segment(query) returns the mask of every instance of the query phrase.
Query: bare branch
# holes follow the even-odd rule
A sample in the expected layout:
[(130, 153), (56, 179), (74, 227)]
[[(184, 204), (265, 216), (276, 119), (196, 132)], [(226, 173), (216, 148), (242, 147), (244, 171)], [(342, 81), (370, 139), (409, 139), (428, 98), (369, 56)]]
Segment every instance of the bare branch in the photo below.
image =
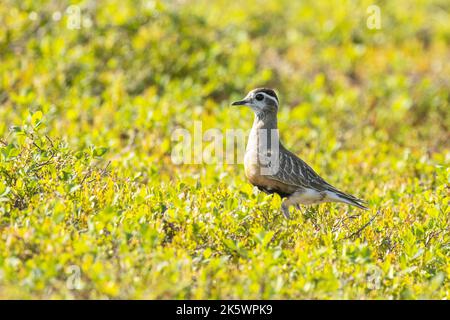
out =
[(354, 236), (358, 235), (367, 227), (372, 223), (375, 218), (379, 215), (380, 211), (379, 209), (376, 214), (365, 224), (355, 232), (343, 239), (348, 239)]

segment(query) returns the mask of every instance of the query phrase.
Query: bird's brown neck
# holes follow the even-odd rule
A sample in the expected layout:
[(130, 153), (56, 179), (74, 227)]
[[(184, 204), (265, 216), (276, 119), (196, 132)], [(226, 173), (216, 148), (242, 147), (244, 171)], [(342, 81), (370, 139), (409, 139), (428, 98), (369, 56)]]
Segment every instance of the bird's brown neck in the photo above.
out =
[(277, 115), (276, 113), (266, 112), (260, 112), (255, 114), (255, 115), (254, 121), (252, 129), (276, 129), (278, 128), (277, 123)]
[(274, 143), (279, 143), (279, 134), (277, 128), (277, 115), (272, 113), (256, 113), (255, 116), (254, 122), (251, 130), (247, 146), (247, 152), (251, 151), (255, 151), (258, 153), (268, 149)]

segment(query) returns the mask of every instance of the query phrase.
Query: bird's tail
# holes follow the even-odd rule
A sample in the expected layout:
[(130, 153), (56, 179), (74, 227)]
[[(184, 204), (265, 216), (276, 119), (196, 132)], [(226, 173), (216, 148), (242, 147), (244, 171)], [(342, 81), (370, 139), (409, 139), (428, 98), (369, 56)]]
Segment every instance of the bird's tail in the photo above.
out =
[(334, 200), (352, 205), (364, 210), (368, 210), (368, 207), (366, 206), (367, 202), (361, 199), (359, 199), (351, 195), (338, 190), (334, 190), (332, 191)]

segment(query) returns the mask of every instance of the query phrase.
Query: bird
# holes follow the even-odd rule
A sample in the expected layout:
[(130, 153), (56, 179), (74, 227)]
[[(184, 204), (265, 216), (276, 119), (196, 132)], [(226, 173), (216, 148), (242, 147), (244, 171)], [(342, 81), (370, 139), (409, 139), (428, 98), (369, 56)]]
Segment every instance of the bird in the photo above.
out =
[(342, 202), (368, 211), (367, 202), (354, 196), (339, 190), (327, 182), (312, 169), (308, 164), (291, 152), (280, 142), (277, 115), (279, 107), (279, 100), (275, 90), (268, 88), (257, 88), (250, 91), (243, 100), (233, 102), (231, 106), (248, 106), (254, 111), (254, 121), (250, 132), (244, 157), (244, 164), (245, 174), (250, 183), (267, 194), (277, 194), (282, 198), (281, 211), (285, 217), (289, 219), (291, 206), (301, 210), (301, 205), (313, 205), (328, 202)]

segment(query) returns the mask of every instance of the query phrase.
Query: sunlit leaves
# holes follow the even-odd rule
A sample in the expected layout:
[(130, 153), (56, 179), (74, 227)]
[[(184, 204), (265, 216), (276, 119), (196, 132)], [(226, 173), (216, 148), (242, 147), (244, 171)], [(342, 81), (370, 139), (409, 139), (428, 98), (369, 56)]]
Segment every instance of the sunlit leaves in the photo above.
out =
[[(449, 178), (448, 103), (448, 22), (432, 2), (386, 2), (381, 8), (381, 30), (366, 30), (366, 9), (373, 2), (265, 1), (238, 1), (218, 1), (109, 1), (98, 7), (80, 3), (82, 22), (90, 20), (91, 26), (68, 30), (64, 20), (47, 19), (57, 10), (63, 14), (65, 7), (27, 1), (18, 6), (12, 1), (0, 4), (0, 13), (7, 21), (0, 33), (1, 64), (0, 107), (0, 298), (272, 298), (410, 299), (425, 298), (450, 298)], [(192, 131), (194, 121), (201, 120), (205, 129), (249, 129), (253, 116), (250, 110), (228, 108), (229, 103), (256, 86), (274, 86), (280, 97), (279, 127), (284, 144), (310, 164), (332, 184), (369, 201), (370, 210), (364, 213), (341, 204), (328, 204), (292, 211), (293, 219), (288, 221), (279, 212), (281, 198), (260, 193), (247, 182), (241, 164), (175, 165), (171, 158), (171, 134), (177, 127)], [(36, 12), (36, 20), (29, 18), (30, 12)], [(79, 281), (77, 289), (68, 284)]]

